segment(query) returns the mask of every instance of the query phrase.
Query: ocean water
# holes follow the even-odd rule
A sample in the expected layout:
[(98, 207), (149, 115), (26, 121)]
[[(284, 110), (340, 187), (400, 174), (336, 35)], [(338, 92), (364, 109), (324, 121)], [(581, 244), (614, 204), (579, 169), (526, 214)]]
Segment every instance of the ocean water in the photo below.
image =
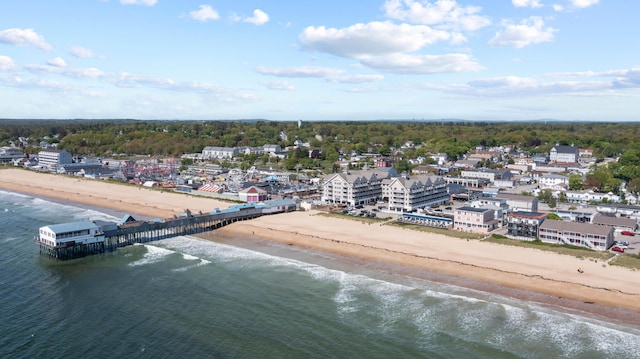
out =
[(635, 327), (459, 287), (358, 267), (329, 256), (284, 246), (269, 245), (260, 250), (190, 237), (178, 237), (143, 245), (130, 246), (111, 253), (63, 262), (41, 257), (33, 240), (40, 226), (85, 219), (116, 219), (108, 214), (0, 191), (0, 358), (640, 358), (640, 331)]

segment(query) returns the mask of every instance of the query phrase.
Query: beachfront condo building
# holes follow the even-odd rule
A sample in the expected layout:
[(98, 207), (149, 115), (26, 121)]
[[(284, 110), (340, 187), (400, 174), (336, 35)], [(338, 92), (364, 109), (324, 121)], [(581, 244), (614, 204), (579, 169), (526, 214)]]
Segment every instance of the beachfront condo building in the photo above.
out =
[(556, 244), (566, 244), (586, 247), (591, 249), (603, 251), (608, 249), (613, 243), (615, 229), (611, 226), (606, 226), (588, 223), (573, 222), (569, 222), (554, 220), (546, 220), (540, 225), (538, 237), (541, 241)]
[(326, 176), (321, 186), (322, 190), (321, 200), (326, 203), (336, 203), (345, 204), (353, 206), (361, 204), (373, 203), (382, 198), (382, 183), (383, 179), (388, 178), (395, 174), (395, 170), (383, 169), (379, 169), (337, 173)]
[(454, 212), (454, 229), (465, 232), (482, 233), (488, 233), (497, 228), (499, 224), (499, 220), (495, 218), (495, 210), (492, 208), (478, 207), (464, 206), (456, 209)]
[(388, 209), (391, 210), (409, 212), (422, 208), (438, 206), (449, 202), (449, 193), (447, 184), (442, 177), (434, 175), (420, 175), (409, 178), (401, 177), (387, 178), (382, 181), (382, 199), (388, 201)]
[(507, 214), (506, 218), (507, 236), (514, 239), (525, 240), (529, 240), (529, 241), (537, 239), (540, 225), (546, 220), (548, 214), (536, 212), (516, 211)]
[(59, 166), (73, 163), (72, 156), (68, 151), (62, 150), (43, 150), (38, 153), (38, 164), (41, 168), (46, 169), (53, 171), (58, 171)]

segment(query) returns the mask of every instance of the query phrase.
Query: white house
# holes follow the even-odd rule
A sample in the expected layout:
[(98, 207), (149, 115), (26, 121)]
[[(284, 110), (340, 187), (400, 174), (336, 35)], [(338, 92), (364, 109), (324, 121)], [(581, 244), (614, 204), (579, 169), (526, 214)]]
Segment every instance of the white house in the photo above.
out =
[(563, 185), (568, 186), (569, 182), (569, 177), (555, 173), (551, 173), (551, 174), (540, 176), (537, 180), (541, 188), (557, 188), (558, 185)]
[(579, 158), (579, 149), (573, 145), (569, 146), (556, 145), (550, 150), (549, 157), (550, 162), (555, 163), (574, 163), (578, 162)]
[(206, 146), (202, 151), (202, 158), (205, 159), (226, 159), (224, 158), (231, 159), (239, 154), (238, 148), (232, 147), (222, 147)]

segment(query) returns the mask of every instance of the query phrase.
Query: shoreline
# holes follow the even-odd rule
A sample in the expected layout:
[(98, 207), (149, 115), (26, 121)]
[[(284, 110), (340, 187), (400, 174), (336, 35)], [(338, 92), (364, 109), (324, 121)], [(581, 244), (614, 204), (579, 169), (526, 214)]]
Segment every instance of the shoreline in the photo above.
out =
[[(233, 224), (214, 231), (221, 235), (254, 238), (350, 258), (353, 262), (378, 268), (389, 266), (394, 273), (411, 275), (482, 291), (534, 302), (571, 309), (630, 324), (640, 327), (640, 272), (619, 267), (602, 265), (593, 261), (532, 249), (457, 238), (443, 235), (379, 225), (366, 225), (354, 220), (318, 216), (312, 211), (270, 215)], [(153, 218), (168, 218), (185, 209), (193, 211), (210, 211), (214, 208), (227, 208), (231, 203), (209, 198), (123, 185), (101, 181), (28, 171), (19, 169), (0, 169), (0, 190), (101, 209)], [(576, 272), (576, 267), (583, 267), (586, 273), (580, 274)]]

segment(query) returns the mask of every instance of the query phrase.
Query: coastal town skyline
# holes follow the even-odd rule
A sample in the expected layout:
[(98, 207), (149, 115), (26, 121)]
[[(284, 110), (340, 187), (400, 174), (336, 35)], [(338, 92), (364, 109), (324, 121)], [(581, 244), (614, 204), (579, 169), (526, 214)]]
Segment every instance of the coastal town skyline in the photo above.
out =
[(205, 120), (262, 118), (270, 120), (307, 120), (446, 119), (525, 121), (550, 118), (566, 121), (637, 121), (638, 70), (636, 51), (630, 44), (638, 26), (632, 18), (640, 4), (593, 0), (506, 0), (489, 4), (472, 1), (382, 0), (364, 5), (334, 2), (288, 4), (270, 1), (223, 4), (188, 1), (134, 0), (53, 3), (36, 0), (0, 4), (0, 93), (5, 100), (3, 118), (85, 118), (188, 119)]

